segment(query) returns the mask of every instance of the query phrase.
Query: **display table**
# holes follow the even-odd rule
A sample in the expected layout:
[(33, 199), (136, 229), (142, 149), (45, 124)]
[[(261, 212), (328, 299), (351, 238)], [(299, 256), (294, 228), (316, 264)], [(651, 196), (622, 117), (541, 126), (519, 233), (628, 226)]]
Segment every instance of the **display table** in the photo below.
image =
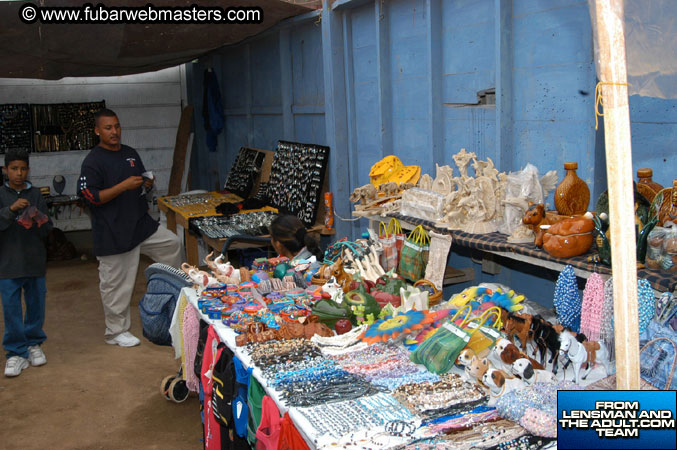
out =
[[(243, 347), (237, 347), (235, 339), (237, 335), (235, 331), (225, 325), (219, 320), (210, 319), (199, 310), (198, 305), (198, 295), (194, 288), (183, 288), (177, 304), (180, 304), (184, 299), (197, 310), (201, 318), (212, 325), (220, 338), (242, 363), (247, 370), (250, 366), (253, 370), (252, 374), (265, 390), (266, 393), (274, 400), (282, 414), (288, 411), (296, 427), (301, 434), (308, 445), (312, 449), (316, 448), (314, 443), (310, 436), (314, 436), (313, 432), (314, 428), (295, 408), (288, 408), (284, 401), (280, 399), (280, 394), (269, 386), (261, 371), (258, 367), (252, 365), (252, 361), (248, 353), (245, 352)], [(176, 311), (180, 310), (177, 306)]]
[[(592, 273), (599, 273), (605, 278), (611, 277), (611, 268), (605, 265), (592, 263), (587, 259), (597, 251), (595, 249), (583, 255), (571, 258), (555, 258), (542, 249), (538, 248), (532, 243), (527, 244), (511, 243), (507, 241), (507, 236), (499, 233), (477, 234), (466, 233), (459, 230), (452, 230), (436, 227), (433, 222), (397, 214), (392, 214), (388, 216), (368, 216), (371, 228), (377, 229), (379, 221), (388, 220), (393, 217), (399, 220), (403, 228), (413, 228), (418, 225), (422, 225), (439, 233), (444, 233), (452, 236), (454, 244), (473, 249), (557, 271), (561, 271), (566, 265), (572, 265), (577, 276), (587, 279)], [(656, 291), (664, 292), (669, 291), (677, 280), (675, 276), (665, 272), (661, 272), (648, 269), (638, 269), (637, 277), (646, 279)]]
[[(184, 196), (168, 196), (158, 198), (158, 208), (166, 215), (167, 221), (167, 228), (175, 233), (177, 232), (177, 224), (184, 228), (184, 240), (186, 251), (186, 259), (189, 265), (199, 265), (198, 248), (197, 238), (189, 232), (189, 222), (190, 218), (218, 215), (215, 209), (220, 203), (229, 202), (234, 203), (242, 201), (241, 197), (229, 193), (225, 194), (217, 192), (210, 192), (203, 194), (195, 194)], [(185, 202), (179, 200), (184, 198)]]

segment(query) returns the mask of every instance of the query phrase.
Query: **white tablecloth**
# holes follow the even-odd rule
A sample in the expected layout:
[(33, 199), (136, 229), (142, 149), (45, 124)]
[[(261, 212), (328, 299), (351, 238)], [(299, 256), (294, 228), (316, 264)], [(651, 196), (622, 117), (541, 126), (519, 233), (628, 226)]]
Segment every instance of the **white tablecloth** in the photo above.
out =
[[(254, 366), (250, 357), (244, 350), (244, 347), (236, 347), (236, 339), (237, 333), (225, 325), (219, 320), (210, 319), (198, 309), (198, 295), (194, 288), (183, 288), (181, 292), (180, 303), (183, 296), (200, 314), (201, 318), (212, 325), (223, 343), (232, 351), (247, 369), (251, 367), (253, 370), (253, 375), (265, 390), (266, 394), (270, 396), (276, 403), (282, 415), (290, 409), (280, 397), (280, 393), (269, 386), (260, 368)], [(289, 412), (290, 416), (296, 427), (311, 449), (316, 448), (313, 438), (317, 437), (314, 427), (306, 420), (304, 416), (296, 411), (292, 408)], [(175, 317), (179, 308), (175, 308)], [(174, 317), (173, 323), (178, 323)], [(180, 353), (180, 343), (179, 348)]]

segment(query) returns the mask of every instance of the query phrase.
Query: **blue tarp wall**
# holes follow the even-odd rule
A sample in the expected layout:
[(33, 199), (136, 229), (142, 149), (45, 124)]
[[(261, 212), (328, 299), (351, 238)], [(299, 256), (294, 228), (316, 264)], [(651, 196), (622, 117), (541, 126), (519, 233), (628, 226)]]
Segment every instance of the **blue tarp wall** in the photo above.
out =
[[(578, 161), (580, 177), (587, 181), (592, 192), (591, 207), (607, 186), (602, 122), (595, 131), (594, 96), (596, 81), (590, 18), (586, 0), (337, 0), (322, 10), (287, 20), (272, 30), (240, 44), (223, 49), (188, 66), (189, 99), (196, 107), (196, 137), (192, 163), (192, 187), (212, 190), (221, 187), (241, 145), (272, 150), (279, 139), (331, 146), (330, 183), (339, 217), (350, 218), (349, 194), (354, 188), (367, 183), (370, 166), (387, 154), (396, 154), (406, 164), (420, 164), (423, 173), (435, 174), (435, 163), (454, 165), (451, 157), (463, 147), (484, 159), (490, 156), (501, 171), (519, 170), (530, 161), (543, 173), (555, 168), (562, 178), (564, 161)], [(635, 96), (630, 99), (634, 168), (652, 167), (655, 181), (668, 186), (675, 176), (675, 145), (677, 130), (677, 101)], [(509, 284), (546, 304), (551, 303), (556, 273), (512, 261), (497, 275), (482, 274), (480, 265), (470, 261), (471, 254), (452, 253), (449, 264), (456, 267), (475, 266), (476, 281), (496, 281)], [(221, 85), (226, 121), (216, 153), (207, 153), (201, 116), (203, 70), (213, 68)], [(358, 236), (368, 223), (337, 221), (338, 236)], [(496, 88), (496, 105), (477, 105), (477, 91)]]

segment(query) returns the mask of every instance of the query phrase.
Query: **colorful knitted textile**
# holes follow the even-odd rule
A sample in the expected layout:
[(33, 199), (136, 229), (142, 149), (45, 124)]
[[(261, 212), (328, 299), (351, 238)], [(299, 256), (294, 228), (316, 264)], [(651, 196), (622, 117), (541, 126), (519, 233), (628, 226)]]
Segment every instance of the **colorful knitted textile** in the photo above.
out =
[(602, 316), (602, 320), (600, 334), (600, 342), (605, 345), (610, 356), (610, 360), (614, 360), (615, 348), (614, 321), (613, 287), (613, 278), (609, 278), (604, 285), (604, 304)]
[(581, 316), (581, 327), (580, 331), (591, 341), (599, 341), (602, 321), (602, 316), (604, 304), (604, 282), (601, 276), (594, 272), (588, 279), (584, 291), (583, 296)]
[(656, 304), (653, 289), (648, 281), (644, 279), (640, 279), (638, 282), (638, 289), (637, 293), (638, 297), (639, 321), (639, 332), (640, 334), (644, 332), (648, 326), (655, 313)]
[(580, 332), (581, 310), (581, 299), (579, 294), (577, 282), (573, 267), (567, 264), (560, 274), (556, 283), (554, 298), (554, 305), (560, 322), (563, 326), (568, 327), (573, 331)]
[(184, 308), (183, 315), (182, 329), (183, 345), (182, 363), (183, 371), (183, 377), (186, 381), (186, 385), (190, 391), (198, 392), (199, 388), (199, 381), (195, 374), (194, 367), (194, 363), (196, 355), (200, 328), (199, 323), (199, 317), (195, 307), (189, 306)]

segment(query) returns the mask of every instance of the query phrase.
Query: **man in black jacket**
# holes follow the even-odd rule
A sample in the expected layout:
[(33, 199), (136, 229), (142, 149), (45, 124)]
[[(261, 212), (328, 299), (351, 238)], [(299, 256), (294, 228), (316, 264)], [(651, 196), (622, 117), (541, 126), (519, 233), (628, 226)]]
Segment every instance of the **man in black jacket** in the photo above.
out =
[[(10, 150), (5, 155), (5, 165), (2, 171), (8, 176), (8, 180), (0, 189), (0, 289), (4, 318), (4, 329), (3, 346), (7, 353), (5, 375), (9, 377), (17, 376), (30, 365), (39, 366), (48, 362), (40, 345), (47, 339), (44, 331), (46, 287), (45, 283), (46, 263), (46, 253), (44, 239), (52, 228), (52, 224), (47, 214), (47, 206), (39, 190), (35, 188), (27, 181), (29, 156), (27, 152)], [(25, 316), (22, 307), (22, 289), (26, 307)]]
[(90, 205), (91, 213), (94, 253), (99, 262), (100, 288), (106, 325), (105, 338), (107, 343), (127, 347), (138, 345), (140, 341), (128, 331), (130, 327), (130, 304), (141, 253), (148, 255), (155, 261), (178, 267), (184, 258), (180, 239), (173, 233), (158, 224), (148, 213), (148, 205), (141, 185), (148, 189), (153, 185), (153, 179), (143, 177), (146, 171), (137, 151), (121, 143), (121, 128), (117, 115), (109, 109), (103, 109), (95, 115), (95, 132), (101, 141), (83, 160), (77, 193)]

